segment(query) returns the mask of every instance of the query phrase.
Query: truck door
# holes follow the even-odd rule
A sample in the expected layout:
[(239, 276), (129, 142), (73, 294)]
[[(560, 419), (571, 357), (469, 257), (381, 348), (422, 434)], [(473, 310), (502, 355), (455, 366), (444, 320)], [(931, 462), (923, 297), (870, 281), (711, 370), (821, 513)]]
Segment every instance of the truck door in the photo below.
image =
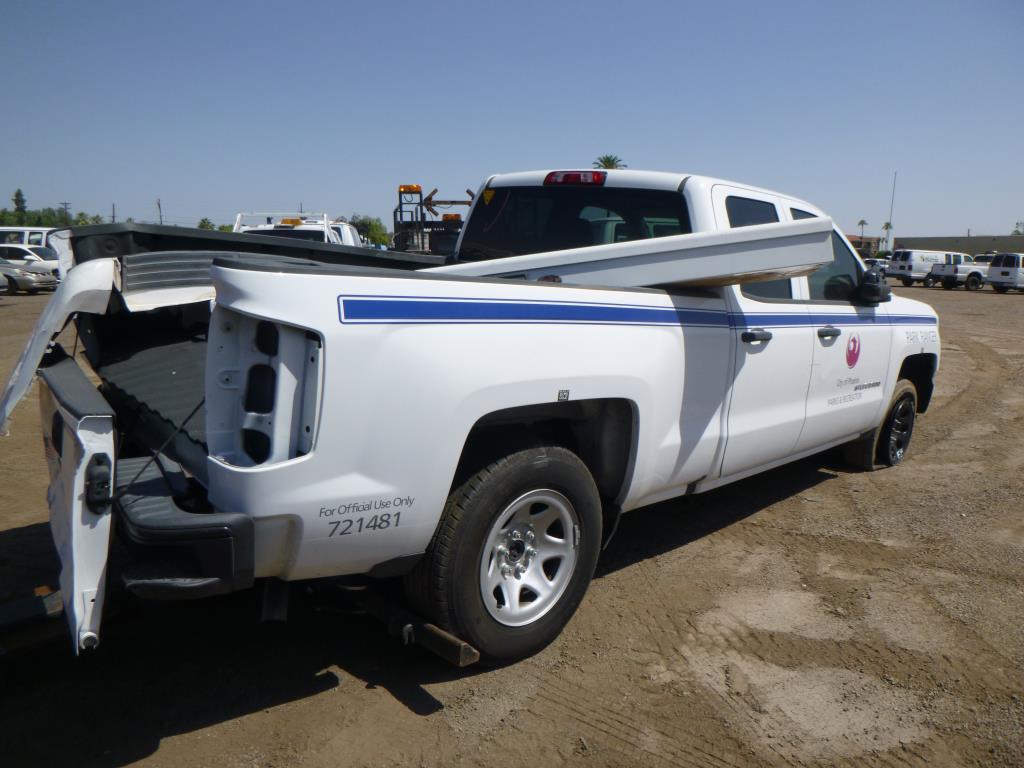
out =
[(806, 422), (797, 446), (798, 451), (809, 450), (846, 437), (853, 437), (879, 424), (888, 395), (887, 381), (892, 337), (892, 328), (886, 305), (867, 306), (855, 303), (854, 296), (863, 268), (841, 236), (834, 230), (832, 234), (834, 261), (806, 278), (811, 326), (810, 339), (814, 350), (810, 385), (808, 389)]
[[(808, 315), (806, 305), (795, 301), (795, 280), (781, 279), (734, 286), (727, 291), (733, 320), (735, 364), (727, 423), (727, 439), (721, 473), (724, 478), (792, 455), (805, 419), (805, 401), (813, 351), (807, 329)], [(712, 194), (717, 226), (721, 229), (780, 221), (780, 201), (771, 196), (716, 184)]]

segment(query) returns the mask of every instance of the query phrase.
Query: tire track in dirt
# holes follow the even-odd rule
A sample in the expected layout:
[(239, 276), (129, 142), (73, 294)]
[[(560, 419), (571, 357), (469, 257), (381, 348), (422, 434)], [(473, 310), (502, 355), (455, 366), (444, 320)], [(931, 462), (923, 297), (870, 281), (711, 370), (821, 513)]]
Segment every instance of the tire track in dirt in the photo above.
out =
[[(678, 737), (670, 734), (648, 722), (642, 722), (625, 714), (605, 698), (600, 692), (557, 676), (539, 676), (532, 673), (538, 685), (538, 697), (575, 721), (610, 737), (614, 742), (631, 747), (638, 752), (660, 759), (671, 765), (686, 765), (695, 767), (714, 766), (721, 768), (738, 768), (747, 764), (741, 756), (718, 753), (714, 744), (706, 743), (699, 746), (681, 742)], [(645, 733), (656, 737), (659, 744), (646, 743), (635, 735)], [(575, 703), (582, 700), (589, 702), (585, 710)]]

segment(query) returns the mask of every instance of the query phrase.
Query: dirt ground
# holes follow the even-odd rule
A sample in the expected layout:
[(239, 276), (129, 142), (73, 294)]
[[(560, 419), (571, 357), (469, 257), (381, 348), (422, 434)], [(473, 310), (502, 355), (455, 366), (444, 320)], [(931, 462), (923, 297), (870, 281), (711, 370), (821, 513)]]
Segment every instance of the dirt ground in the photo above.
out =
[[(192, 604), (138, 606), (106, 625), (101, 648), (89, 658), (73, 659), (66, 636), (34, 651), (0, 660), (0, 764), (7, 766), (500, 766), (1024, 765), (1024, 296), (900, 287), (896, 292), (930, 301), (940, 312), (944, 356), (932, 408), (919, 422), (908, 461), (896, 468), (874, 473), (850, 472), (834, 455), (824, 454), (717, 491), (640, 510), (626, 517), (580, 610), (560, 639), (534, 658), (503, 669), (456, 671), (422, 650), (404, 648), (376, 622), (360, 615), (317, 612), (299, 605), (288, 625), (260, 624), (254, 593)], [(17, 409), (9, 437), (0, 439), (0, 597), (19, 584), (44, 583), (55, 566), (45, 522), (45, 471), (34, 394)], [(46, 297), (0, 298), (0, 374), (8, 372)]]

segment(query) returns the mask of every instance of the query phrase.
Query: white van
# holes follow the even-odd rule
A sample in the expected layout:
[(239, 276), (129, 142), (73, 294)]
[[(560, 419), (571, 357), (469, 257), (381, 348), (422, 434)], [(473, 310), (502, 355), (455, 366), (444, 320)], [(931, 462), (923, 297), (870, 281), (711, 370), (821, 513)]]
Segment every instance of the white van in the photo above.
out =
[(994, 290), (1000, 293), (1005, 293), (1011, 288), (1024, 291), (1024, 254), (1018, 253), (1000, 253), (995, 255), (989, 267), (988, 279)]
[(891, 259), (891, 267), (888, 272), (893, 278), (900, 279), (907, 288), (916, 282), (922, 283), (925, 287), (931, 287), (938, 282), (931, 274), (932, 266), (939, 264), (961, 264), (971, 258), (968, 254), (939, 251), (917, 250), (895, 250)]
[(0, 244), (17, 244), (41, 246), (47, 245), (47, 239), (49, 234), (55, 228), (37, 227), (0, 226)]

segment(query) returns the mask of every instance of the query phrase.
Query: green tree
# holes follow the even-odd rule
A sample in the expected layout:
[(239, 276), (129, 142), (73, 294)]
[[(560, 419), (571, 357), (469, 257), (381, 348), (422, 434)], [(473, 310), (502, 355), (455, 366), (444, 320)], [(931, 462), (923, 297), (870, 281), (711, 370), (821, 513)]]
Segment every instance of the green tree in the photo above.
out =
[(233, 232), (233, 225), (223, 224), (225, 225), (218, 225), (216, 229), (220, 232)]
[(604, 169), (623, 169), (628, 167), (619, 156), (612, 154), (608, 154), (606, 155), (600, 155), (593, 163), (593, 168)]
[(208, 217), (202, 217), (199, 221), (196, 228), (203, 230), (214, 230), (215, 228), (213, 223)]
[(355, 213), (350, 217), (349, 221), (357, 230), (364, 239), (373, 244), (387, 245), (389, 238), (386, 227), (380, 218), (360, 215)]
[(1011, 234), (1016, 235), (1024, 235), (1024, 220), (1020, 220), (1022, 221), (1017, 221), (1014, 229)]
[(863, 243), (864, 235), (864, 227), (868, 225), (868, 222), (864, 219), (860, 219), (857, 224), (860, 228), (860, 234), (861, 240)]
[(12, 199), (16, 223), (19, 226), (24, 225), (27, 212), (27, 208), (26, 199), (21, 189), (19, 188), (13, 194)]
[(882, 226), (882, 229), (884, 233), (884, 237), (886, 245), (887, 249), (889, 245), (889, 232), (893, 229), (893, 225), (889, 222), (885, 222)]

